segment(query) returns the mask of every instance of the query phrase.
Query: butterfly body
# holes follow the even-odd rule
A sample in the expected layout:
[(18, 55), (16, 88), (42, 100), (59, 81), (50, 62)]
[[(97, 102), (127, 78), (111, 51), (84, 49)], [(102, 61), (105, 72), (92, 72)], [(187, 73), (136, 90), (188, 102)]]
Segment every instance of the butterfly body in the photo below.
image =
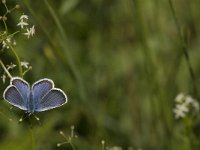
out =
[(54, 88), (54, 84), (52, 80), (48, 79), (42, 79), (36, 82), (30, 87), (30, 86), (26, 81), (21, 78), (17, 77), (15, 77), (11, 79), (10, 84), (5, 90), (3, 95), (4, 99), (12, 105), (26, 111), (26, 112), (31, 114), (35, 112), (39, 112), (48, 110), (61, 106), (67, 102), (67, 97), (65, 93), (60, 89), (56, 88)]
[(29, 97), (28, 95), (28, 100), (29, 100), (26, 105), (27, 109), (27, 113), (34, 113), (35, 109), (36, 111), (35, 106), (37, 105), (34, 101), (33, 97), (33, 93), (31, 90)]

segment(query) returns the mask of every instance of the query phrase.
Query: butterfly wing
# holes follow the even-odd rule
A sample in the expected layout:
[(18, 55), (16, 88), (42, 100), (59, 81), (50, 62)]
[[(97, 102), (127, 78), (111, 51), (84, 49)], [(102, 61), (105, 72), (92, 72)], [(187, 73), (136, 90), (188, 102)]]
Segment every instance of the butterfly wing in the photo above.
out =
[(17, 107), (23, 110), (27, 110), (26, 104), (22, 95), (19, 90), (18, 90), (16, 86), (12, 85), (9, 85), (5, 90), (3, 96), (3, 97), (6, 101), (12, 105)]
[(26, 81), (19, 77), (13, 77), (11, 80), (11, 81), (10, 85), (14, 85), (18, 90), (22, 96), (24, 100), (24, 103), (28, 103), (28, 101), (30, 97), (30, 88), (29, 83), (26, 82)]
[(67, 102), (67, 97), (63, 91), (59, 89), (55, 88), (54, 88), (50, 90), (40, 101), (36, 106), (35, 111), (39, 111), (38, 112), (49, 110), (54, 108), (59, 107), (63, 105)]
[(52, 80), (48, 79), (44, 78), (46, 79), (42, 79), (38, 81), (33, 84), (32, 88), (33, 102), (35, 108), (39, 103), (40, 103), (42, 99), (54, 86), (54, 84)]
[(21, 78), (17, 77), (13, 77), (10, 82), (10, 85), (8, 86), (4, 92), (3, 96), (6, 101), (15, 106), (23, 110), (28, 110), (28, 106), (27, 106), (29, 98), (30, 98), (30, 87), (28, 83), (24, 80)]

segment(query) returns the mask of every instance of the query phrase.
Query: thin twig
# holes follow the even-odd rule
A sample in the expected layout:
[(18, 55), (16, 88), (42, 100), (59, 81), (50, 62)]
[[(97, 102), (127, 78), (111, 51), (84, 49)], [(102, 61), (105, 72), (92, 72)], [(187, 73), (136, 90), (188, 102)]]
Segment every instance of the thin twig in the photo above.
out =
[(13, 53), (16, 58), (17, 63), (18, 67), (19, 75), (21, 77), (23, 77), (22, 67), (21, 64), (20, 59), (15, 50), (9, 42), (5, 43), (7, 44)]
[(13, 77), (11, 75), (3, 63), (1, 59), (0, 58), (0, 63), (2, 67), (10, 79)]

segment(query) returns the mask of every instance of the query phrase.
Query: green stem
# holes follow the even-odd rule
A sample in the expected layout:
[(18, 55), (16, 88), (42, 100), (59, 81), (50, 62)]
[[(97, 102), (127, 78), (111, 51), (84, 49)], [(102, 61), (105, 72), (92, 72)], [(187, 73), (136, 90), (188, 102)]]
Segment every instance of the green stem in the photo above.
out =
[(75, 146), (74, 145), (71, 141), (64, 141), (66, 142), (59, 143), (59, 146), (66, 144), (69, 144), (71, 146), (72, 150), (76, 150)]
[(105, 141), (103, 139), (101, 142), (102, 146), (102, 150), (105, 150)]
[[(80, 74), (72, 58), (71, 55), (70, 51), (67, 49), (66, 48), (67, 38), (65, 34), (64, 29), (61, 24), (53, 9), (48, 2), (48, 1), (44, 0), (46, 1), (44, 1), (48, 8), (59, 30), (60, 36), (61, 34), (62, 40), (61, 45), (65, 51), (67, 55), (66, 54), (67, 60), (64, 56), (66, 55), (62, 53), (64, 52), (63, 51), (58, 49), (56, 52), (56, 53), (60, 59), (62, 63), (69, 65), (69, 68), (72, 72), (73, 76), (77, 82), (79, 88), (79, 92), (81, 100), (85, 100), (85, 91)], [(44, 25), (43, 22), (41, 22), (34, 10), (31, 7), (27, 1), (24, 1), (24, 3), (31, 13), (35, 16), (36, 20), (37, 20), (48, 38), (53, 46), (56, 48), (55, 43), (52, 39), (48, 31)]]
[(32, 150), (35, 150), (35, 145), (33, 132), (32, 127), (30, 124), (29, 129), (31, 140), (31, 144)]
[(21, 31), (17, 31), (9, 35), (8, 36), (8, 37), (12, 37), (16, 34), (20, 32)]
[(9, 11), (9, 10), (6, 4), (6, 2), (3, 2), (4, 6), (6, 9), (6, 15)]
[(69, 141), (69, 143), (71, 146), (73, 150), (77, 150), (76, 149), (73, 143), (71, 142), (73, 141)]
[(6, 36), (8, 32), (8, 31), (6, 23), (3, 17), (3, 22), (6, 32)]
[(10, 79), (13, 77), (11, 75), (3, 63), (1, 59), (0, 58), (0, 63), (2, 67)]
[(15, 34), (19, 33), (21, 31), (17, 31), (13, 33), (0, 39), (0, 43), (8, 38), (12, 38)]
[[(45, 3), (47, 7), (48, 8), (51, 15), (55, 22), (57, 27), (58, 27), (59, 32), (62, 38), (61, 46), (62, 46), (65, 51), (67, 55), (66, 55), (68, 63), (73, 74), (75, 79), (77, 82), (79, 88), (80, 96), (82, 100), (85, 100), (85, 96), (86, 97), (84, 88), (80, 74), (80, 73), (77, 68), (72, 58), (74, 58), (71, 55), (70, 51), (66, 49), (66, 43), (68, 43), (67, 41), (67, 37), (66, 37), (64, 29), (55, 12), (47, 0), (44, 0)], [(61, 59), (65, 61), (66, 59), (62, 57), (65, 55), (60, 54)]]
[(195, 81), (196, 81), (193, 69), (191, 63), (188, 51), (188, 48), (185, 41), (184, 42), (184, 38), (182, 34), (181, 33), (181, 29), (179, 24), (178, 21), (175, 11), (173, 4), (171, 0), (168, 0), (172, 14), (173, 18), (175, 22), (175, 23), (178, 33), (179, 39), (180, 37), (181, 47), (183, 52), (187, 65), (190, 75), (193, 85), (193, 92), (194, 96), (198, 98), (196, 83)]
[(18, 67), (19, 75), (21, 77), (23, 77), (23, 75), (21, 63), (19, 57), (16, 52), (15, 50), (10, 43), (7, 42), (6, 44), (9, 46), (12, 52), (16, 58), (17, 63)]
[(23, 76), (29, 71), (33, 68), (31, 67), (28, 68), (28, 69), (23, 72)]

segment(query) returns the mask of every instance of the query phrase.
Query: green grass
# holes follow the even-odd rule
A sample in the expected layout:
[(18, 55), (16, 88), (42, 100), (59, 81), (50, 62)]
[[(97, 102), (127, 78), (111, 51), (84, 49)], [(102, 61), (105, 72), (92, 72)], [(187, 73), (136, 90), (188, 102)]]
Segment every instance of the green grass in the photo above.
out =
[[(17, 109), (11, 110), (5, 101), (0, 101), (0, 117), (1, 121), (0, 128), (0, 149), (16, 149), (21, 150), (29, 148), (40, 150), (45, 149), (72, 149), (68, 143), (57, 148), (57, 143), (66, 141), (58, 132), (63, 131), (66, 135), (70, 135), (70, 126), (75, 125), (75, 131), (78, 136), (73, 142), (77, 150), (102, 150), (101, 140), (105, 141), (106, 146), (120, 146), (125, 150), (131, 147), (135, 150), (139, 149), (146, 150), (193, 150), (199, 148), (199, 117), (192, 119), (175, 120), (173, 112), (174, 105), (174, 98), (181, 92), (188, 94), (199, 100), (199, 79), (200, 67), (199, 56), (200, 20), (199, 16), (200, 2), (193, 0), (166, 0), (162, 1), (156, 0), (87, 0), (83, 1), (75, 0), (64, 0), (58, 1), (48, 0), (31, 2), (33, 1), (7, 1), (9, 8), (19, 2), (22, 9), (8, 16), (7, 26), (10, 31), (16, 31), (18, 19), (22, 12), (28, 14), (31, 24), (35, 24), (36, 30), (36, 35), (28, 40), (19, 33), (15, 37), (17, 44), (14, 48), (19, 59), (30, 62), (32, 69), (23, 77), (30, 83), (45, 77), (52, 79), (58, 87), (65, 91), (69, 99), (68, 103), (62, 107), (49, 111), (38, 113), (42, 126), (34, 121), (31, 136), (27, 120), (18, 125), (18, 120), (23, 112)], [(0, 56), (4, 64), (16, 63), (16, 58), (11, 51), (5, 50)], [(9, 83), (8, 79), (4, 85), (0, 80), (0, 98)], [(19, 76), (19, 67), (10, 72), (14, 76)], [(0, 16), (5, 8), (0, 4)], [(1, 67), (0, 76), (5, 71)], [(0, 31), (4, 29), (1, 22)], [(11, 123), (8, 118), (14, 119)]]

